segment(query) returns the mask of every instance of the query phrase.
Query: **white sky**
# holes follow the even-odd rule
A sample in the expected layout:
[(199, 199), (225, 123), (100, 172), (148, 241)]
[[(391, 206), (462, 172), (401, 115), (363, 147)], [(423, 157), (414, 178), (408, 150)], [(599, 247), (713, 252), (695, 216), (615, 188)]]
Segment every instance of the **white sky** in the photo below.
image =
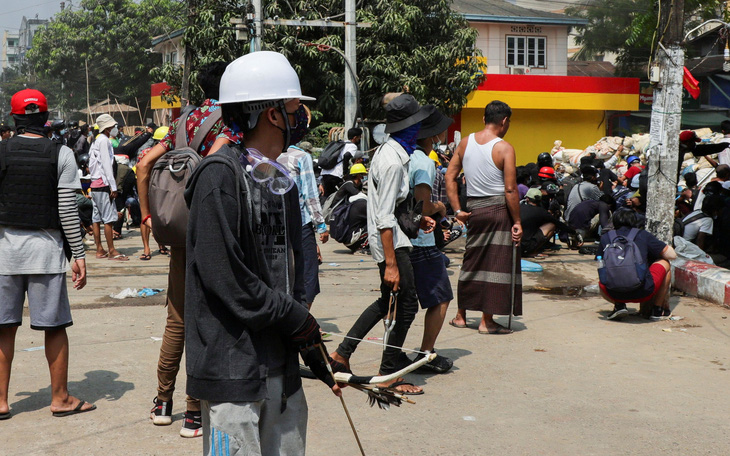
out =
[[(60, 6), (61, 0), (28, 0), (24, 1), (12, 0), (0, 0), (0, 32), (5, 30), (18, 33), (23, 16), (34, 18), (37, 13), (39, 19), (48, 19), (55, 14), (60, 11)], [(66, 0), (67, 8), (70, 2)], [(77, 0), (76, 3), (81, 3)]]

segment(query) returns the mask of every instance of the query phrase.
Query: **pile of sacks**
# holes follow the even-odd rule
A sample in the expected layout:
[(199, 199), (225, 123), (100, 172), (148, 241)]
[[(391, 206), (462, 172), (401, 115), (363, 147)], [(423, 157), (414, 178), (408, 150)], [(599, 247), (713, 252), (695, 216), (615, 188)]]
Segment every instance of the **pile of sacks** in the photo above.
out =
[[(635, 134), (627, 137), (607, 136), (600, 139), (594, 144), (584, 149), (568, 149), (562, 146), (562, 140), (556, 140), (553, 147), (550, 151), (555, 164), (563, 164), (567, 172), (571, 173), (579, 166), (581, 158), (592, 153), (596, 153), (596, 158), (606, 160), (612, 157), (622, 143), (624, 147), (620, 156), (624, 158), (630, 155), (637, 155), (645, 165), (646, 161), (646, 152), (649, 147), (650, 139), (650, 134)], [(713, 170), (709, 162), (702, 157), (696, 158), (689, 153), (684, 158), (682, 165), (683, 172), (696, 172), (699, 178)], [(708, 128), (693, 130), (704, 143), (718, 143), (724, 136), (720, 133), (714, 133)], [(622, 174), (626, 169), (625, 160), (620, 160), (614, 169)]]

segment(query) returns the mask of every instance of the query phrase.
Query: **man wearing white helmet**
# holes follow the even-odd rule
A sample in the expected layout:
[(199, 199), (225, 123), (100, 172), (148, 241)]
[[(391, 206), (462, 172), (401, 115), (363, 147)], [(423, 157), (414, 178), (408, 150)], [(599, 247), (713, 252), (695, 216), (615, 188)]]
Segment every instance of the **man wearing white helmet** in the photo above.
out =
[(284, 55), (263, 51), (245, 55), (230, 64), (221, 78), (220, 95), (224, 123), (235, 132), (245, 133), (245, 146), (224, 146), (201, 162), (191, 177), (185, 195), (190, 211), (187, 239), (187, 261), (185, 314), (187, 393), (201, 400), (205, 454), (256, 454), (299, 455), (305, 452), (307, 409), (299, 373), (298, 353), (302, 354), (305, 364), (337, 394), (342, 394), (328, 372), (320, 350), (321, 340), (319, 325), (308, 311), (305, 300), (301, 250), (302, 237), (298, 193), (285, 167), (276, 162), (277, 157), (288, 147), (302, 117), (300, 100), (313, 100), (302, 96), (298, 77)]

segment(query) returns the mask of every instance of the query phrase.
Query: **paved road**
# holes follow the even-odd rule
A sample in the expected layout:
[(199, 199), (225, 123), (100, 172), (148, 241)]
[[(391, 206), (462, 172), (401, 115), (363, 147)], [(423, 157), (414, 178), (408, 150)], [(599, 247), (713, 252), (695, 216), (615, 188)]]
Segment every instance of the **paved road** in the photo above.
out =
[[(423, 386), (427, 394), (415, 398), (417, 403), (385, 411), (369, 408), (362, 393), (347, 389), (344, 395), (368, 455), (466, 455), (489, 454), (543, 455), (725, 455), (730, 453), (728, 414), (730, 401), (723, 388), (729, 380), (727, 348), (730, 335), (729, 310), (687, 297), (673, 297), (674, 314), (686, 317), (681, 321), (653, 323), (634, 316), (621, 323), (604, 320), (610, 306), (597, 297), (578, 291), (595, 276), (592, 261), (573, 253), (561, 252), (542, 262), (546, 272), (525, 274), (524, 317), (515, 320), (516, 333), (508, 336), (483, 336), (474, 329), (458, 329), (445, 325), (437, 345), (439, 352), (455, 360), (455, 369), (446, 375), (411, 375), (411, 380)], [(167, 455), (200, 454), (202, 439), (188, 440), (177, 437), (184, 405), (183, 394), (175, 395), (174, 422), (170, 427), (154, 427), (147, 418), (155, 390), (155, 369), (165, 315), (161, 296), (117, 301), (107, 296), (128, 287), (166, 287), (165, 257), (155, 256), (148, 263), (133, 259), (125, 264), (91, 258), (88, 289), (72, 293), (75, 325), (69, 329), (71, 344), (70, 386), (73, 393), (98, 405), (98, 411), (68, 418), (51, 418), (48, 375), (42, 348), (42, 335), (24, 326), (18, 334), (10, 397), (14, 418), (0, 423), (0, 455)], [(346, 332), (362, 310), (377, 294), (377, 271), (370, 257), (351, 255), (334, 242), (323, 246), (322, 292), (312, 309), (326, 331)], [(304, 380), (309, 406), (308, 454), (315, 455), (355, 455), (359, 453), (339, 402), (318, 381)], [(351, 362), (356, 373), (376, 373), (381, 350), (377, 345), (363, 343)], [(123, 253), (140, 254), (138, 231), (133, 231), (120, 243)], [(421, 314), (410, 331), (405, 347), (418, 348), (423, 327)], [(461, 242), (450, 252), (452, 281), (456, 286)], [(475, 329), (479, 316), (470, 313), (470, 323)], [(182, 393), (185, 376), (181, 374), (179, 388)], [(382, 336), (380, 327), (371, 336)], [(332, 351), (337, 341), (327, 344)]]

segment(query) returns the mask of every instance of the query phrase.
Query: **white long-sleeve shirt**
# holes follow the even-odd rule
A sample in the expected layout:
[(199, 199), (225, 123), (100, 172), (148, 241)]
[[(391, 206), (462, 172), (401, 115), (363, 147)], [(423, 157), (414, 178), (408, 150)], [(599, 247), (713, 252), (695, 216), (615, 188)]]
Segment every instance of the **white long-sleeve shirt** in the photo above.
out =
[(90, 148), (89, 153), (89, 165), (90, 175), (92, 182), (101, 178), (105, 185), (110, 187), (110, 191), (117, 191), (116, 183), (113, 172), (113, 148), (108, 137), (103, 134), (99, 134)]
[(369, 173), (369, 180), (373, 185), (368, 186), (367, 209), (367, 219), (369, 243), (373, 259), (378, 263), (385, 261), (380, 230), (391, 228), (393, 232), (393, 241), (395, 249), (406, 247), (411, 248), (412, 244), (400, 227), (395, 216), (395, 207), (407, 198), (410, 190), (409, 183), (409, 168), (410, 158), (401, 145), (391, 138), (377, 149), (373, 157)]

